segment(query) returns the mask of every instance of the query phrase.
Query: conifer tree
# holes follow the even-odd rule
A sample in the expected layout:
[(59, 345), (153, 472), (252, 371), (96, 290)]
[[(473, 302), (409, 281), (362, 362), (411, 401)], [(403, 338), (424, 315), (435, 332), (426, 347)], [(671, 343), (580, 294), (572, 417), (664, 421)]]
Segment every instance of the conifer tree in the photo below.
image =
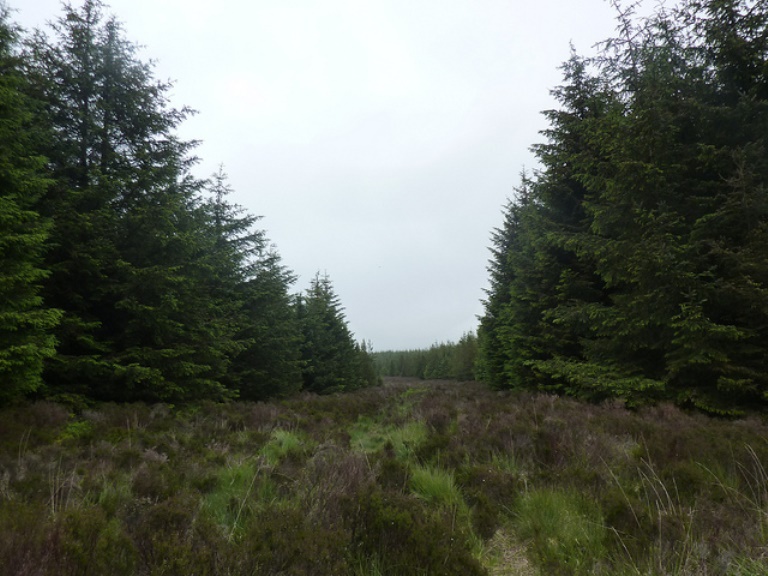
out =
[(518, 198), (518, 202), (511, 201), (507, 203), (504, 212), (504, 222), (502, 227), (494, 230), (491, 237), (492, 245), (490, 249), (492, 255), (488, 267), (490, 285), (486, 292), (487, 298), (484, 302), (485, 314), (481, 317), (478, 330), (479, 348), (479, 377), (496, 389), (510, 386), (504, 370), (511, 359), (511, 349), (505, 341), (504, 334), (511, 323), (503, 318), (511, 297), (510, 288), (515, 272), (509, 257), (519, 252), (517, 244), (520, 240), (519, 201), (525, 197), (522, 193)]
[(494, 233), (491, 264), (491, 287), (479, 331), (481, 373), (494, 387), (519, 387), (532, 386), (542, 389), (567, 391), (569, 385), (553, 367), (559, 357), (581, 357), (581, 338), (584, 327), (578, 316), (569, 312), (569, 306), (578, 301), (591, 301), (600, 298), (600, 280), (595, 276), (593, 263), (576, 250), (571, 239), (590, 225), (584, 204), (587, 189), (576, 170), (580, 156), (592, 154), (595, 124), (606, 115), (609, 105), (602, 82), (588, 75), (586, 61), (573, 54), (563, 66), (565, 84), (552, 92), (563, 108), (544, 112), (551, 126), (545, 132), (549, 142), (533, 147), (546, 169), (531, 178), (524, 175), (516, 197), (505, 209), (505, 226)]
[(478, 349), (477, 338), (474, 333), (470, 332), (464, 334), (452, 348), (450, 363), (450, 378), (462, 381), (466, 381), (475, 380), (477, 375), (477, 361)]
[(271, 250), (260, 256), (256, 273), (240, 287), (241, 311), (242, 316), (241, 327), (237, 335), (244, 343), (243, 349), (234, 357), (231, 375), (240, 398), (247, 400), (261, 400), (272, 397), (284, 397), (299, 391), (302, 386), (301, 334), (300, 323), (289, 289), (296, 279), (282, 264), (278, 254)]
[(63, 16), (53, 24), (53, 41), (39, 32), (31, 43), (29, 56), (33, 93), (46, 103), (47, 119), (55, 135), (48, 150), (55, 182), (39, 205), (41, 211), (56, 218), (48, 261), (52, 273), (45, 286), (45, 300), (65, 312), (57, 335), (61, 343), (57, 357), (48, 365), (47, 378), (52, 387), (108, 399), (177, 399), (226, 396), (221, 378), (226, 371), (230, 332), (216, 312), (217, 300), (208, 298), (205, 259), (207, 214), (199, 198), (203, 183), (190, 176), (192, 142), (180, 142), (173, 131), (190, 111), (170, 108), (167, 99), (168, 84), (154, 81), (151, 66), (136, 59), (136, 47), (124, 39), (118, 21), (104, 16), (104, 6), (97, 0), (86, 0), (80, 9), (65, 5)]
[(269, 244), (264, 232), (253, 228), (260, 218), (248, 214), (239, 206), (230, 204), (227, 197), (233, 192), (222, 168), (212, 177), (209, 190), (211, 197), (207, 207), (214, 241), (208, 251), (210, 289), (211, 297), (218, 302), (220, 316), (228, 319), (226, 325), (233, 329), (232, 347), (229, 352), (230, 364), (225, 380), (227, 387), (237, 393), (239, 398), (247, 400), (263, 400), (270, 397), (285, 396), (298, 391), (302, 384), (300, 358), (300, 333), (296, 314), (289, 291), (296, 278), (282, 265), (279, 254)]
[(616, 396), (632, 401), (664, 397), (716, 412), (727, 412), (768, 399), (768, 382), (761, 364), (767, 348), (768, 262), (765, 257), (768, 222), (766, 139), (768, 124), (768, 6), (743, 0), (690, 0), (645, 20), (634, 20), (630, 11), (621, 14), (622, 37), (607, 42), (596, 59), (572, 59), (566, 66), (566, 83), (555, 92), (564, 108), (549, 113), (548, 143), (536, 148), (544, 168), (528, 187), (530, 194), (510, 206), (504, 236), (496, 235), (491, 289), (480, 331), (485, 370), (497, 384), (549, 387), (592, 398)]
[(16, 52), (19, 33), (10, 21), (7, 8), (0, 3), (0, 404), (20, 398), (40, 387), (43, 361), (54, 353), (55, 341), (51, 331), (59, 317), (59, 312), (46, 307), (39, 294), (41, 284), (47, 275), (42, 263), (49, 227), (35, 209), (35, 203), (44, 193), (49, 182), (44, 178), (44, 159), (37, 152), (41, 142), (35, 140), (35, 135), (42, 136), (33, 120), (33, 105), (24, 95), (24, 79)]
[(298, 298), (296, 305), (303, 338), (302, 343), (303, 378), (305, 391), (326, 393), (352, 390), (364, 386), (374, 384), (369, 378), (367, 351), (356, 344), (350, 331), (341, 305), (328, 276), (322, 276), (318, 273), (312, 281), (306, 293)]

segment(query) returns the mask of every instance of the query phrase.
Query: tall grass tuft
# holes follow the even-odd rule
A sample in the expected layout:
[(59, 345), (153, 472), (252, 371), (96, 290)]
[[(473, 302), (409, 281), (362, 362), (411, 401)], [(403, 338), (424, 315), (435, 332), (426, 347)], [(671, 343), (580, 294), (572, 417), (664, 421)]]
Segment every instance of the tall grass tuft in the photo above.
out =
[(387, 446), (391, 446), (397, 458), (403, 461), (410, 461), (415, 459), (415, 454), (428, 437), (428, 431), (426, 425), (420, 420), (410, 421), (398, 426), (383, 423), (368, 417), (361, 417), (350, 429), (350, 445), (353, 450), (357, 450), (367, 453), (372, 453), (382, 450)]
[[(232, 540), (241, 532), (245, 521), (258, 503), (268, 502), (275, 497), (269, 479), (258, 479), (259, 469), (255, 461), (249, 460), (231, 464), (220, 472), (217, 487), (203, 498), (203, 508), (224, 531), (228, 539)], [(258, 490), (260, 494), (253, 494)]]
[(297, 433), (292, 431), (281, 429), (277, 429), (272, 432), (269, 440), (261, 450), (261, 454), (269, 466), (278, 466), (283, 460), (291, 458), (298, 458), (308, 452), (310, 443)]
[(457, 508), (465, 504), (461, 493), (455, 483), (453, 475), (449, 472), (435, 467), (418, 465), (411, 468), (410, 487), (414, 494), (428, 502), (451, 508)]
[(527, 542), (537, 562), (547, 574), (592, 574), (596, 563), (606, 556), (606, 531), (599, 507), (591, 500), (578, 493), (554, 489), (544, 488), (532, 490), (520, 498), (514, 511), (514, 525), (520, 539)]

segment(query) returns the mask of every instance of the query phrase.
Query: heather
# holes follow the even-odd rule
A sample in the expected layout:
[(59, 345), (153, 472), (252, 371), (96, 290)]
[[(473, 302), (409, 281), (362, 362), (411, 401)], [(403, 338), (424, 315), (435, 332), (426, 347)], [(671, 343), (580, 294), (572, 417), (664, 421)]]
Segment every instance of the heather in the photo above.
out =
[(0, 418), (0, 564), (8, 575), (81, 574), (352, 574), (356, 575), (493, 574), (765, 574), (768, 561), (768, 425), (761, 415), (721, 420), (664, 404), (632, 411), (617, 403), (594, 404), (543, 394), (492, 391), (479, 383), (390, 379), (383, 386), (323, 396), (306, 393), (287, 400), (255, 403), (237, 402), (178, 407), (166, 404), (99, 404), (77, 412), (56, 403), (40, 402), (2, 411)]

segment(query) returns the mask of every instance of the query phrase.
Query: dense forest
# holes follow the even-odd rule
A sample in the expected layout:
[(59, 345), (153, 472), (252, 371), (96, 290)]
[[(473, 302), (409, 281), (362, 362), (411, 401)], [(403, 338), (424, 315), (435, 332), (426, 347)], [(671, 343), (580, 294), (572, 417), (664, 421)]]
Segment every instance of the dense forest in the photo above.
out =
[(296, 280), (252, 215), (230, 201), (231, 188), (223, 168), (205, 180), (193, 175), (195, 142), (180, 140), (175, 130), (194, 111), (172, 107), (167, 96), (171, 84), (158, 81), (101, 0), (85, 0), (79, 8), (68, 4), (47, 31), (22, 32), (3, 6), (0, 19), (0, 284), (0, 403), (43, 397), (77, 404), (89, 400), (142, 401), (257, 400), (301, 391), (324, 392), (349, 390), (377, 382), (377, 374), (482, 380), (497, 388), (523, 388), (563, 393), (591, 400), (618, 398), (632, 405), (667, 400), (724, 415), (764, 406), (768, 394), (765, 360), (768, 347), (768, 151), (768, 6), (748, 0), (687, 0), (642, 19), (617, 3), (619, 33), (589, 58), (574, 54), (563, 66), (564, 82), (553, 91), (560, 107), (544, 113), (549, 123), (543, 143), (534, 146), (541, 168), (525, 175), (505, 209), (503, 224), (493, 233), (490, 283), (477, 335), (424, 350), (381, 354), (374, 364), (369, 345), (355, 342), (329, 278), (318, 275), (303, 294), (291, 293)]
[(419, 349), (377, 352), (373, 354), (374, 364), (379, 375), (386, 377), (406, 377), (426, 379), (469, 381), (477, 379), (476, 367), (478, 350), (477, 337), (472, 333), (466, 333), (455, 343), (451, 341), (433, 344), (429, 349)]
[(291, 294), (295, 279), (263, 232), (256, 227), (259, 219), (229, 201), (231, 190), (223, 168), (206, 180), (193, 176), (195, 142), (181, 141), (174, 131), (193, 111), (171, 107), (168, 97), (169, 84), (156, 80), (151, 64), (138, 60), (136, 46), (127, 40), (120, 24), (99, 0), (85, 0), (79, 8), (67, 4), (48, 30), (24, 35), (12, 21), (7, 6), (0, 16), (0, 338), (0, 403), (43, 397), (78, 404), (88, 400), (181, 402), (205, 399), (259, 399), (286, 395), (305, 388), (316, 392), (348, 390), (377, 382), (367, 350), (353, 338), (329, 277), (318, 275), (304, 294)]
[(546, 112), (545, 142), (534, 147), (542, 168), (524, 177), (505, 210), (503, 224), (493, 235), (491, 282), (478, 335), (482, 378), (497, 388), (524, 388), (568, 394), (591, 400), (615, 398), (634, 404), (665, 399), (719, 414), (734, 414), (746, 408), (763, 408), (768, 397), (768, 192), (768, 3), (745, 0), (686, 0), (647, 19), (635, 18), (631, 10), (620, 11), (618, 36), (602, 44), (596, 56), (586, 58), (575, 54), (563, 65), (564, 81), (553, 93), (560, 107)]

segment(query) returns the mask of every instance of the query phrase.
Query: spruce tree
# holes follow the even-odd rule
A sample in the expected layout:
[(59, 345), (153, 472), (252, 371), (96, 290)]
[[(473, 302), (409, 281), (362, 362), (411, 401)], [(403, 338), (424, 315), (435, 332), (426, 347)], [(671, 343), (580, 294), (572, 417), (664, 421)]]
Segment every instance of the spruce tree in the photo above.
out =
[(526, 198), (522, 194), (517, 202), (509, 201), (504, 211), (504, 225), (492, 233), (491, 257), (488, 268), (490, 285), (486, 292), (487, 298), (483, 301), (485, 312), (481, 318), (478, 330), (479, 348), (479, 368), (480, 378), (496, 389), (508, 387), (509, 380), (504, 371), (512, 358), (512, 348), (506, 343), (505, 333), (512, 324), (504, 315), (511, 298), (510, 287), (515, 275), (515, 269), (510, 261), (510, 257), (519, 252), (520, 234), (520, 199)]
[(301, 388), (300, 342), (301, 338), (296, 312), (289, 291), (296, 278), (283, 266), (279, 255), (269, 243), (264, 232), (254, 228), (260, 218), (248, 214), (239, 206), (231, 204), (227, 197), (233, 192), (221, 167), (210, 181), (207, 208), (213, 236), (207, 259), (209, 268), (210, 298), (218, 303), (220, 317), (227, 319), (226, 325), (232, 329), (231, 347), (228, 353), (230, 363), (224, 382), (243, 400), (262, 400), (272, 397), (290, 395)]
[(367, 351), (356, 344), (350, 331), (340, 302), (327, 275), (322, 276), (318, 273), (312, 281), (305, 295), (298, 297), (296, 304), (302, 335), (302, 352), (304, 389), (312, 392), (325, 393), (346, 391), (377, 383), (370, 380), (371, 372), (368, 365)]
[(45, 286), (45, 300), (65, 312), (57, 334), (61, 344), (56, 358), (49, 364), (46, 378), (54, 390), (77, 392), (104, 399), (174, 400), (228, 395), (220, 380), (226, 371), (231, 334), (216, 310), (218, 301), (207, 294), (205, 253), (209, 220), (200, 196), (204, 183), (190, 176), (192, 142), (181, 142), (173, 132), (190, 111), (170, 108), (166, 95), (170, 85), (154, 80), (151, 66), (136, 58), (136, 46), (125, 40), (118, 21), (104, 16), (104, 6), (97, 0), (86, 0), (80, 10), (66, 5), (62, 16), (53, 25), (53, 40), (39, 32), (30, 44), (29, 56), (33, 93), (46, 103), (47, 120), (55, 134), (47, 151), (55, 183), (39, 203), (40, 211), (55, 217), (48, 260), (52, 273)]
[(544, 112), (551, 125), (545, 132), (548, 142), (533, 147), (546, 169), (530, 177), (524, 176), (516, 197), (506, 206), (504, 227), (494, 233), (491, 266), (491, 286), (479, 332), (481, 374), (495, 387), (535, 387), (539, 389), (569, 391), (569, 385), (557, 367), (561, 358), (581, 357), (584, 326), (578, 314), (571, 313), (574, 302), (599, 300), (601, 292), (600, 279), (594, 274), (594, 262), (578, 252), (572, 241), (573, 237), (589, 227), (589, 218), (584, 205), (587, 188), (576, 170), (581, 157), (593, 153), (595, 124), (609, 112), (610, 102), (602, 82), (588, 74), (586, 61), (574, 54), (563, 66), (565, 84), (552, 92), (563, 108)]
[(768, 222), (766, 139), (768, 124), (768, 6), (743, 0), (691, 0), (641, 21), (622, 14), (623, 36), (606, 43), (596, 59), (572, 59), (566, 66), (566, 83), (555, 92), (564, 108), (549, 113), (548, 142), (536, 148), (544, 168), (527, 187), (528, 195), (510, 207), (504, 234), (496, 236), (491, 290), (481, 326), (481, 344), (486, 371), (501, 384), (549, 387), (592, 398), (617, 396), (633, 402), (665, 397), (715, 412), (729, 412), (767, 399), (768, 385), (762, 363), (768, 343), (766, 332), (768, 261), (765, 256)]
[(34, 108), (24, 94), (24, 78), (16, 52), (19, 38), (17, 29), (10, 20), (7, 8), (0, 3), (0, 404), (18, 399), (40, 387), (43, 361), (54, 353), (55, 340), (52, 333), (60, 313), (47, 307), (40, 296), (40, 286), (48, 274), (42, 263), (50, 226), (35, 209), (35, 203), (44, 193), (49, 183), (44, 176), (45, 159), (38, 154), (42, 134), (33, 119)]
[(296, 279), (282, 264), (278, 254), (271, 250), (260, 256), (256, 273), (240, 287), (241, 311), (241, 327), (237, 335), (244, 343), (243, 349), (234, 356), (231, 375), (240, 398), (247, 400), (262, 400), (273, 397), (284, 397), (299, 391), (302, 387), (301, 333), (300, 322), (289, 289)]

